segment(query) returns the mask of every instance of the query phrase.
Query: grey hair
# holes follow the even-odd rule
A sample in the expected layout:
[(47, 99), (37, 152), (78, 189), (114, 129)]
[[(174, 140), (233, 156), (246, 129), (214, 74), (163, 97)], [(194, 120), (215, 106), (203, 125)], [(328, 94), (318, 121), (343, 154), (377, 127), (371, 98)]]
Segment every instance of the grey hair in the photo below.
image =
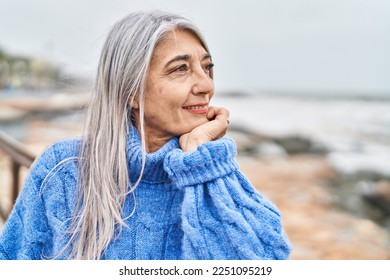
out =
[[(188, 20), (181, 16), (159, 11), (132, 13), (117, 22), (112, 28), (108, 35), (101, 54), (95, 84), (87, 112), (82, 143), (80, 148), (79, 159), (79, 198), (70, 228), (71, 236), (68, 244), (71, 248), (69, 258), (82, 259), (100, 259), (111, 241), (118, 235), (126, 224), (125, 220), (135, 212), (135, 205), (132, 213), (125, 215), (123, 208), (126, 199), (132, 195), (135, 202), (134, 191), (141, 179), (145, 164), (146, 150), (144, 127), (144, 99), (146, 87), (146, 81), (155, 48), (160, 41), (171, 31), (175, 29), (183, 29), (191, 32), (197, 36), (208, 52), (208, 47), (199, 29)], [(138, 98), (140, 117), (140, 133), (142, 145), (142, 167), (137, 182), (131, 185), (129, 174), (131, 168), (128, 164), (126, 155), (129, 127), (133, 125), (131, 120), (133, 101)]]

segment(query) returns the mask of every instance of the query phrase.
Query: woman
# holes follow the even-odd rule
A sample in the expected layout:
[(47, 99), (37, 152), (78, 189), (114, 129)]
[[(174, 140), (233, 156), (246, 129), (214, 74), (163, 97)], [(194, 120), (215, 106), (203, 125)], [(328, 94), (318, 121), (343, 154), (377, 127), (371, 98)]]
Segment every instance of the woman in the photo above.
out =
[(226, 109), (208, 106), (214, 93), (212, 59), (204, 39), (196, 27), (182, 16), (158, 12), (130, 14), (114, 25), (106, 40), (99, 64), (95, 88), (87, 115), (85, 134), (81, 140), (66, 140), (55, 143), (40, 156), (31, 169), (19, 197), (0, 237), (0, 259), (40, 259), (45, 258), (74, 259), (287, 259), (291, 248), (281, 226), (280, 214), (274, 205), (256, 191), (240, 172), (234, 159), (236, 148), (233, 140), (223, 137), (227, 131), (229, 113)]

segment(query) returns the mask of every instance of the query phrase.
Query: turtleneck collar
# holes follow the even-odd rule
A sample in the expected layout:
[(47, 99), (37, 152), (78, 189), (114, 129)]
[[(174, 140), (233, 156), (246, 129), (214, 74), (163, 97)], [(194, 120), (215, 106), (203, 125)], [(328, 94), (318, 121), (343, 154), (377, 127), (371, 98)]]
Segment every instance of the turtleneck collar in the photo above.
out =
[[(145, 165), (142, 181), (146, 183), (163, 183), (170, 182), (168, 175), (165, 171), (163, 166), (166, 155), (171, 151), (180, 147), (178, 138), (174, 137), (158, 150), (152, 153), (146, 153), (145, 160), (146, 158)], [(129, 174), (131, 182), (134, 183), (138, 178), (142, 168), (142, 145), (139, 133), (137, 129), (132, 125), (129, 129), (127, 144), (127, 158), (129, 170)]]

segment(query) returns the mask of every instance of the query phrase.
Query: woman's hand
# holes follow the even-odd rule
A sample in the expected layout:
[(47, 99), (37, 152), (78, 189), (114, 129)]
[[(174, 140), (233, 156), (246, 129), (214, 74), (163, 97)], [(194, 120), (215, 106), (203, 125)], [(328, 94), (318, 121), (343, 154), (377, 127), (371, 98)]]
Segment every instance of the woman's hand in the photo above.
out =
[(206, 116), (209, 121), (195, 128), (188, 133), (182, 135), (179, 140), (180, 146), (182, 150), (186, 152), (191, 151), (195, 151), (198, 146), (206, 142), (218, 139), (222, 137), (226, 134), (228, 126), (228, 122), (229, 112), (227, 109), (218, 107), (210, 107), (210, 108)]

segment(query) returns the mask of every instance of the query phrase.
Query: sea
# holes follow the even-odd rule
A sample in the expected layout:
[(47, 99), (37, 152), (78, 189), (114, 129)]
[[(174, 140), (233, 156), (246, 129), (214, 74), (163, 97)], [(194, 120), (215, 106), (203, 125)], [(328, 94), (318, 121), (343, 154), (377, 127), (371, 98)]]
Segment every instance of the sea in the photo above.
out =
[(330, 164), (339, 171), (345, 174), (355, 174), (361, 172), (372, 172), (390, 179), (390, 93), (363, 93), (316, 94), (304, 93), (252, 93), (244, 94), (235, 92), (226, 94), (216, 94), (211, 105), (227, 107), (230, 112), (230, 122), (238, 125), (242, 125), (263, 134), (274, 136), (296, 136), (308, 138), (327, 147), (329, 152), (326, 156)]

